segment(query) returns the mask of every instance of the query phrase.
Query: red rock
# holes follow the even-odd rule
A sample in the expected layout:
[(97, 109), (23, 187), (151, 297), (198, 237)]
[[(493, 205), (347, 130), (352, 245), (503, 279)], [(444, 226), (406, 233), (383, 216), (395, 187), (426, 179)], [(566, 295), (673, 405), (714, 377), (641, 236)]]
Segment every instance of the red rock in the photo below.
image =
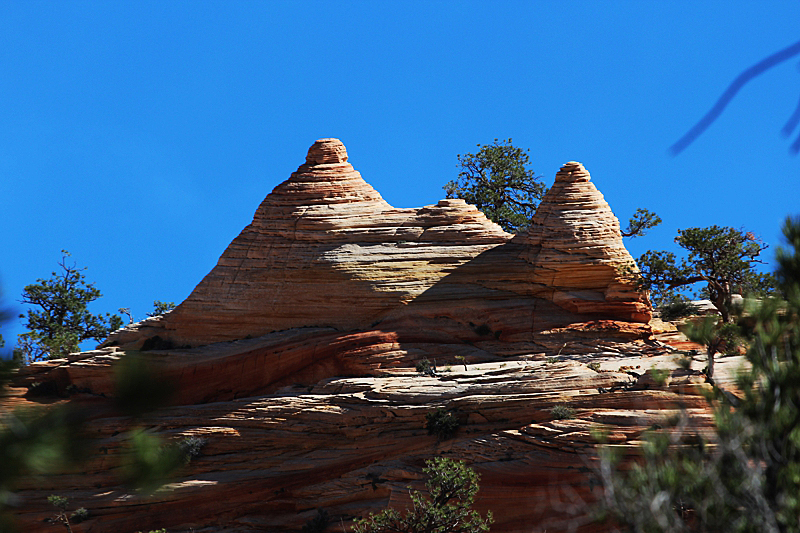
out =
[[(408, 502), (407, 484), (422, 487), (421, 466), (433, 455), (463, 458), (482, 475), (478, 508), (496, 512), (495, 532), (531, 531), (535, 526), (557, 532), (587, 521), (587, 503), (597, 497), (591, 474), (592, 427), (611, 424), (614, 443), (631, 447), (643, 429), (678, 403), (697, 411), (698, 428), (709, 425), (701, 413), (706, 404), (694, 374), (675, 376), (660, 390), (628, 390), (645, 384), (632, 369), (672, 358), (651, 337), (649, 301), (621, 273), (632, 260), (622, 244), (618, 221), (579, 163), (565, 164), (526, 233), (512, 237), (463, 200), (449, 199), (424, 208), (394, 209), (351, 167), (344, 146), (336, 139), (321, 139), (310, 148), (305, 163), (263, 200), (250, 225), (228, 246), (216, 266), (174, 311), (113, 333), (102, 349), (24, 368), (15, 382), (51, 381), (63, 392), (70, 383), (85, 391), (72, 399), (92, 411), (93, 455), (80, 473), (25, 480), (20, 491), (19, 523), (33, 531), (52, 513), (45, 499), (52, 493), (65, 495), (94, 516), (74, 531), (121, 532), (155, 529), (240, 532), (298, 530), (323, 507), (334, 518), (336, 530), (359, 515)], [(177, 387), (172, 406), (150, 415), (147, 426), (167, 437), (203, 436), (209, 439), (204, 455), (183, 469), (171, 490), (148, 500), (126, 490), (115, 475), (132, 422), (112, 411), (114, 366), (137, 349), (161, 378)], [(438, 442), (425, 431), (425, 413), (440, 405), (456, 411), (463, 425), (453, 440)], [(577, 410), (577, 420), (553, 421), (549, 409), (563, 402)], [(438, 370), (435, 377), (418, 375), (412, 367), (424, 357)], [(584, 503), (578, 506), (551, 505), (566, 494)], [(602, 372), (586, 366), (588, 361), (602, 362)], [(18, 394), (4, 405), (25, 403)]]

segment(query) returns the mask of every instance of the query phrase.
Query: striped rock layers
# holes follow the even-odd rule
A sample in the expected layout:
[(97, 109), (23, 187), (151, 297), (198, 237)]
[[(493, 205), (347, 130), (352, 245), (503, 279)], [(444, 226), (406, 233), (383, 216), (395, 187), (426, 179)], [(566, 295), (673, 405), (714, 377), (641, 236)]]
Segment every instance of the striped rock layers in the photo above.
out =
[(338, 139), (321, 139), (310, 147), (305, 163), (263, 200), (250, 225), (232, 242), (213, 269), (182, 304), (161, 319), (113, 334), (105, 344), (128, 346), (156, 334), (171, 345), (194, 346), (263, 335), (294, 328), (323, 327), (342, 332), (373, 329), (396, 332), (403, 338), (447, 339), (451, 342), (474, 342), (490, 335), (493, 342), (532, 342), (541, 337), (541, 333), (572, 324), (601, 319), (645, 323), (650, 319), (649, 301), (624, 280), (620, 269), (634, 263), (621, 242), (619, 223), (579, 162), (564, 165), (526, 233), (512, 237), (463, 200), (449, 199), (424, 208), (394, 209), (351, 166), (344, 146)]
[(556, 180), (541, 203), (523, 240), (526, 245), (524, 257), (533, 267), (531, 271), (532, 281), (542, 287), (542, 295), (559, 305), (576, 313), (593, 312), (606, 312), (613, 315), (627, 315), (627, 320), (647, 322), (651, 316), (649, 301), (629, 280), (626, 271), (637, 267), (624, 246), (618, 220), (601, 194), (590, 181), (590, 175), (580, 163), (574, 161), (565, 164), (556, 175)]

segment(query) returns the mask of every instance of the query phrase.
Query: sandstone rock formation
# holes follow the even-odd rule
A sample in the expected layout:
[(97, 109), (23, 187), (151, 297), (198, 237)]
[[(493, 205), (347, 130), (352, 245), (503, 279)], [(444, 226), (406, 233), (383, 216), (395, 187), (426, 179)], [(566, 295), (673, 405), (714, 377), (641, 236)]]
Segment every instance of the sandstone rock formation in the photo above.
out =
[[(21, 492), (20, 522), (33, 531), (48, 514), (46, 496), (60, 492), (90, 510), (93, 517), (75, 531), (134, 531), (165, 527), (170, 531), (296, 531), (322, 507), (336, 519), (331, 531), (370, 511), (408, 502), (407, 484), (419, 485), (423, 460), (440, 453), (466, 459), (483, 475), (478, 505), (494, 510), (498, 520), (493, 531), (561, 530), (586, 520), (587, 508), (572, 513), (545, 503), (563, 492), (588, 502), (596, 496), (590, 470), (591, 426), (610, 425), (619, 444), (635, 442), (642, 429), (679, 401), (696, 409), (698, 427), (707, 422), (702, 413), (701, 381), (695, 374), (675, 375), (668, 388), (656, 389), (642, 377), (646, 368), (672, 360), (665, 345), (651, 338), (649, 301), (625, 280), (624, 270), (633, 262), (623, 245), (617, 220), (579, 162), (564, 165), (526, 233), (510, 236), (464, 200), (442, 200), (436, 205), (412, 209), (393, 209), (350, 165), (345, 147), (337, 139), (323, 139), (313, 144), (303, 165), (263, 200), (252, 221), (224, 252), (217, 265), (176, 310), (116, 332), (98, 350), (26, 367), (15, 383), (52, 382), (59, 391), (81, 390), (71, 401), (92, 410), (95, 455), (81, 472), (28, 481)], [(123, 357), (144, 357), (161, 378), (177, 387), (173, 405), (148, 419), (153, 431), (172, 438), (198, 435), (209, 439), (204, 456), (188, 465), (170, 489), (149, 500), (124, 488), (115, 475), (130, 422), (112, 409), (114, 368)], [(464, 426), (452, 441), (438, 442), (424, 432), (425, 413), (439, 405), (456, 411)], [(548, 409), (565, 401), (578, 410), (576, 421), (552, 421)], [(414, 363), (425, 357), (439, 367), (436, 378), (415, 374)]]
[(527, 233), (513, 237), (462, 200), (441, 200), (437, 205), (414, 209), (394, 209), (349, 165), (346, 150), (338, 139), (321, 139), (311, 146), (304, 164), (265, 198), (249, 226), (229, 245), (216, 266), (185, 301), (158, 324), (151, 322), (142, 329), (150, 333), (130, 336), (128, 332), (112, 335), (106, 345), (125, 345), (158, 332), (159, 338), (175, 345), (192, 346), (251, 337), (298, 327), (331, 327), (341, 331), (376, 328), (417, 333), (421, 325), (440, 316), (449, 320), (435, 327), (461, 340), (473, 340), (476, 324), (503, 331), (505, 338), (530, 342), (541, 331), (594, 318), (607, 318), (646, 324), (650, 317), (648, 300), (625, 281), (620, 269), (634, 262), (623, 246), (618, 221), (579, 163), (568, 163), (560, 172)]

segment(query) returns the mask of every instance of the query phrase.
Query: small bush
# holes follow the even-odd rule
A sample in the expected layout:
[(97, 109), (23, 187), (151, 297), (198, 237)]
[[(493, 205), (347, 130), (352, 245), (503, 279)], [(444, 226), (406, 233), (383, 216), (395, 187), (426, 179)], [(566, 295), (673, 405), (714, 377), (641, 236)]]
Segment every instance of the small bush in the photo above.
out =
[(86, 520), (89, 518), (89, 513), (87, 509), (82, 507), (75, 510), (69, 517), (71, 521), (77, 524)]
[(68, 498), (62, 496), (54, 495), (50, 495), (48, 498), (48, 503), (49, 503), (61, 511), (65, 511), (68, 506)]
[(430, 362), (427, 358), (423, 358), (417, 362), (415, 368), (418, 373), (428, 375), (433, 375), (434, 373), (433, 369)]
[(551, 357), (553, 356), (546, 358), (546, 363), (550, 364), (559, 362), (560, 359), (557, 357)]
[(660, 318), (665, 321), (673, 321), (685, 317), (697, 315), (699, 311), (699, 307), (693, 304), (686, 298), (682, 296), (676, 296), (670, 301), (659, 308), (660, 312)]
[(426, 414), (426, 425), (429, 435), (434, 435), (440, 440), (446, 440), (453, 437), (457, 431), (460, 425), (456, 416), (452, 413), (440, 407)]
[(592, 362), (587, 364), (588, 368), (596, 372), (599, 372), (601, 366), (599, 362)]
[(573, 419), (575, 416), (576, 412), (574, 409), (562, 404), (560, 404), (553, 407), (550, 411), (552, 416), (554, 420)]
[(670, 369), (661, 369), (654, 367), (649, 370), (649, 371), (653, 380), (657, 386), (661, 386), (665, 385), (670, 374)]
[(209, 439), (192, 436), (184, 439), (179, 442), (178, 445), (180, 449), (185, 456), (186, 463), (189, 463), (193, 459), (202, 455), (202, 449), (207, 443)]
[(674, 360), (677, 365), (681, 368), (685, 370), (690, 370), (693, 361), (691, 357), (685, 355), (678, 357)]

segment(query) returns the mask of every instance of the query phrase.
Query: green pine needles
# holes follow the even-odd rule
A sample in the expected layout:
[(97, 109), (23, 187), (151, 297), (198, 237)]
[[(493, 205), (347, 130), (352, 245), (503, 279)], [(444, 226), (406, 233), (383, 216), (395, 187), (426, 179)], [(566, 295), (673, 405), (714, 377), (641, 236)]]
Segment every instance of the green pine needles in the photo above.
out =
[(488, 532), (493, 519), (490, 511), (484, 520), (479, 512), (471, 509), (478, 488), (479, 475), (461, 461), (440, 457), (427, 461), (423, 471), (427, 476), (427, 496), (418, 491), (411, 491), (412, 507), (402, 514), (394, 509), (388, 509), (355, 522), (354, 531), (360, 533), (474, 533)]

